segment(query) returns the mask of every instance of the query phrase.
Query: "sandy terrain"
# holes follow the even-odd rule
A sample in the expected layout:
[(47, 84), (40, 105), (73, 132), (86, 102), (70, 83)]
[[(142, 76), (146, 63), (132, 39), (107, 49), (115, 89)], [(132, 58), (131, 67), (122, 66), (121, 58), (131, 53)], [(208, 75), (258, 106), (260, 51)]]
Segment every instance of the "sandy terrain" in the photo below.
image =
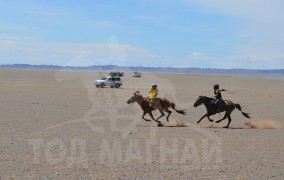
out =
[[(227, 77), (193, 75), (143, 74), (143, 78), (133, 78), (128, 73), (124, 78), (124, 86), (118, 89), (108, 88), (95, 88), (92, 81), (107, 73), (54, 71), (0, 70), (0, 142), (0, 179), (173, 179), (269, 179), (284, 179), (284, 133), (283, 126), (284, 79), (276, 79)], [(223, 98), (241, 104), (244, 112), (251, 113), (252, 119), (247, 119), (236, 109), (232, 114), (232, 122), (229, 129), (220, 128), (228, 123), (226, 119), (221, 125), (212, 124), (205, 118), (198, 126), (196, 122), (205, 112), (205, 106), (191, 108), (198, 95), (213, 96), (212, 86), (217, 81), (222, 87), (236, 93), (223, 93)], [(145, 96), (152, 83), (157, 83), (159, 87), (159, 96), (174, 101), (179, 109), (186, 108), (188, 113), (185, 117), (173, 111), (168, 124), (164, 116), (161, 120), (165, 127), (158, 127), (154, 121), (147, 122), (141, 119), (142, 112), (138, 104), (125, 104), (135, 90), (140, 90)], [(176, 120), (183, 122), (186, 127), (174, 127)], [(222, 114), (213, 116), (214, 121), (221, 118)], [(244, 123), (256, 123), (251, 128)], [(160, 113), (154, 112), (156, 118)], [(268, 123), (271, 128), (266, 129)]]

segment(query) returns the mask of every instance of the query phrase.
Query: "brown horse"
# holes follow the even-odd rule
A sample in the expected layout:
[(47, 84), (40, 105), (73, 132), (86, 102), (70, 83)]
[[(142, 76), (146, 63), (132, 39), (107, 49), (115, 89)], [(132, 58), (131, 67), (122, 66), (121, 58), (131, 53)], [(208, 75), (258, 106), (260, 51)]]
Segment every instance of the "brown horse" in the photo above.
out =
[[(148, 98), (144, 98), (139, 92), (140, 91), (135, 91), (137, 92), (134, 92), (132, 97), (127, 101), (127, 105), (128, 104), (136, 102), (138, 103), (143, 111), (143, 113), (142, 118), (147, 121), (152, 121), (143, 117), (148, 113), (154, 121), (158, 123), (158, 126), (163, 126), (159, 119), (165, 115), (164, 111), (168, 113), (168, 115), (166, 118), (169, 123), (169, 117), (171, 113), (172, 112), (168, 109), (171, 107), (178, 113), (185, 115), (185, 110), (179, 110), (175, 109), (175, 103), (171, 102), (165, 98), (156, 98), (155, 102), (153, 107), (150, 107), (149, 99)], [(157, 110), (157, 108), (160, 112), (161, 114), (156, 120), (153, 116), (152, 111)]]
[(203, 118), (207, 117), (210, 122), (213, 122), (212, 118), (211, 120), (210, 117), (212, 115), (225, 111), (225, 114), (223, 118), (215, 122), (218, 123), (228, 118), (228, 124), (223, 128), (228, 128), (231, 122), (231, 117), (230, 115), (235, 108), (236, 108), (243, 113), (242, 114), (247, 118), (250, 118), (249, 114), (242, 111), (240, 104), (236, 104), (231, 101), (227, 100), (225, 100), (222, 102), (220, 102), (220, 109), (217, 111), (216, 105), (214, 103), (215, 99), (204, 96), (199, 96), (195, 103), (194, 102), (194, 107), (196, 107), (202, 104), (204, 104), (207, 110), (207, 113), (198, 120), (197, 123), (201, 123), (200, 122)]

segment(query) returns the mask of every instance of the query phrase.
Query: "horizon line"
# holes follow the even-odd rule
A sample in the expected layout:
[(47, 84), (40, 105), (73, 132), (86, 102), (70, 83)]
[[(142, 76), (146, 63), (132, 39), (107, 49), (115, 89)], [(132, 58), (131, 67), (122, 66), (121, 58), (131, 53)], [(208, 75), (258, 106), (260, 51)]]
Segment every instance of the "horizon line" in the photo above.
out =
[(37, 67), (44, 66), (46, 67), (51, 66), (59, 68), (69, 68), (80, 69), (96, 67), (109, 67), (128, 68), (142, 68), (161, 69), (178, 69), (182, 70), (191, 69), (198, 69), (203, 70), (201, 69), (219, 70), (241, 70), (260, 71), (279, 71), (283, 70), (284, 72), (284, 68), (276, 69), (254, 69), (236, 68), (221, 68), (199, 67), (170, 67), (152, 66), (129, 66), (111, 65), (112, 64), (106, 65), (99, 65), (81, 66), (68, 66), (52, 64), (21, 64), (15, 63), (17, 64), (0, 64), (0, 67), (4, 67), (23, 66), (32, 66)]

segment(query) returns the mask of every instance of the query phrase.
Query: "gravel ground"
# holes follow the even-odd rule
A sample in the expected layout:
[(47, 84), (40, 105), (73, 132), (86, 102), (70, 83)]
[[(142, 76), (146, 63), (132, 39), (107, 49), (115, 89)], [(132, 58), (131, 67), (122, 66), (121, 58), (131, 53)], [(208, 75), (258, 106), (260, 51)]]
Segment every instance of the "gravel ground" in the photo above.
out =
[[(246, 78), (217, 76), (158, 74), (144, 73), (141, 78), (133, 78), (130, 73), (124, 76), (124, 85), (120, 88), (96, 88), (92, 81), (108, 73), (88, 72), (53, 71), (13, 70), (0, 70), (0, 107), (1, 111), (0, 128), (0, 179), (271, 179), (284, 179), (284, 138), (283, 121), (284, 79)], [(241, 104), (244, 112), (251, 113), (252, 119), (247, 119), (236, 109), (232, 114), (232, 122), (229, 129), (221, 128), (227, 124), (227, 119), (218, 125), (210, 123), (206, 118), (198, 126), (196, 122), (206, 111), (204, 106), (192, 108), (193, 103), (199, 95), (212, 96), (212, 87), (215, 82), (235, 93), (223, 93), (223, 98)], [(186, 108), (187, 114), (183, 116), (173, 111), (168, 124), (164, 116), (161, 120), (165, 127), (160, 127), (153, 121), (147, 122), (141, 119), (142, 112), (138, 104), (125, 104), (134, 91), (138, 90), (146, 96), (148, 90), (153, 83), (158, 83), (159, 97), (165, 97), (176, 103), (178, 109)], [(246, 122), (263, 124), (254, 128), (246, 126)], [(177, 121), (183, 122), (186, 127), (174, 127)], [(222, 117), (222, 113), (211, 117), (216, 120)], [(155, 111), (154, 116), (158, 117), (159, 113)], [(270, 129), (264, 124), (271, 124)]]

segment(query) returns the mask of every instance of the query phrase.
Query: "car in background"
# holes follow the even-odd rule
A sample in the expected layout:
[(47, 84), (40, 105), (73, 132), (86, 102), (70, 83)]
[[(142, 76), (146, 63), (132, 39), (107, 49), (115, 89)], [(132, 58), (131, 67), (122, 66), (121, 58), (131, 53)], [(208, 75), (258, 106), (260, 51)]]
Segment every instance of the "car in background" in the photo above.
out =
[(136, 71), (134, 72), (133, 73), (133, 77), (141, 77), (142, 75), (142, 73)]
[(106, 87), (107, 86), (108, 86), (112, 88), (118, 88), (123, 85), (123, 83), (121, 77), (115, 76), (117, 77), (106, 76), (108, 77), (103, 77), (99, 80), (95, 80), (94, 83), (97, 88), (101, 87), (102, 88)]
[(123, 77), (124, 75), (124, 73), (122, 72), (111, 72), (110, 71), (109, 76), (114, 77)]

